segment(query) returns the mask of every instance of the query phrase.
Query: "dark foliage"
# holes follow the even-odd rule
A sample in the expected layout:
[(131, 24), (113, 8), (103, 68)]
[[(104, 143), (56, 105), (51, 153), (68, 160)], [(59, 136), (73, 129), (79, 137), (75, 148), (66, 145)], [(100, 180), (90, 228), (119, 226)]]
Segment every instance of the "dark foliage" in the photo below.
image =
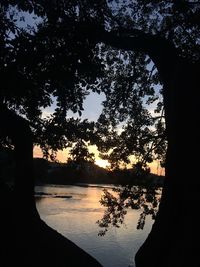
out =
[(119, 228), (124, 222), (125, 216), (129, 208), (138, 210), (140, 209), (141, 211), (137, 225), (137, 229), (143, 229), (145, 224), (145, 220), (147, 215), (151, 215), (154, 220), (158, 210), (159, 200), (160, 202), (161, 189), (155, 186), (150, 186), (145, 188), (140, 186), (131, 186), (117, 187), (113, 189), (112, 188), (113, 192), (109, 192), (108, 190), (104, 190), (104, 194), (101, 199), (100, 203), (106, 208), (102, 219), (97, 222), (99, 226), (104, 229), (99, 231), (99, 235), (104, 235), (108, 231), (109, 227), (113, 226)]
[[(155, 225), (137, 259), (137, 266), (169, 266), (172, 262), (177, 266), (198, 266), (191, 263), (197, 255), (196, 250), (189, 247), (189, 255), (183, 263), (181, 250), (183, 243), (192, 244), (189, 236), (184, 241), (181, 232), (184, 228), (178, 227), (185, 217), (183, 210), (187, 212), (192, 208), (188, 206), (186, 195), (197, 209), (193, 188), (199, 188), (198, 171), (198, 159), (192, 156), (199, 148), (199, 139), (197, 126), (199, 121), (198, 110), (199, 67), (200, 53), (199, 45), (200, 27), (200, 1), (181, 0), (177, 1), (120, 1), (114, 0), (102, 1), (39, 1), (2, 1), (0, 4), (1, 27), (0, 32), (0, 118), (1, 122), (0, 137), (1, 145), (5, 147), (14, 145), (17, 179), (22, 185), (32, 165), (32, 142), (41, 146), (47, 155), (51, 148), (53, 152), (71, 144), (75, 140), (86, 139), (81, 136), (76, 139), (74, 129), (66, 130), (69, 121), (78, 130), (80, 122), (84, 127), (84, 133), (92, 125), (86, 121), (82, 122), (66, 118), (68, 110), (81, 114), (84, 99), (89, 91), (102, 92), (106, 95), (103, 113), (95, 126), (96, 136), (92, 136), (104, 156), (117, 166), (121, 162), (128, 163), (128, 156), (134, 153), (139, 162), (146, 164), (154, 159), (165, 161), (167, 179), (163, 191), (163, 196)], [(52, 105), (53, 96), (57, 105), (51, 117), (42, 118), (42, 109)], [(27, 196), (31, 194), (33, 186), (30, 181), (30, 187), (27, 182)], [(176, 242), (172, 242), (176, 233), (175, 228), (179, 232)], [(149, 112), (148, 105), (153, 106), (154, 112)], [(119, 126), (123, 129), (120, 133), (116, 130)], [(192, 215), (191, 225), (196, 223)], [(185, 155), (189, 155), (187, 163), (183, 165), (186, 161)], [(167, 262), (165, 256), (167, 251), (169, 255)], [(197, 214), (194, 207), (192, 214)], [(181, 248), (178, 252), (176, 257), (177, 247)]]

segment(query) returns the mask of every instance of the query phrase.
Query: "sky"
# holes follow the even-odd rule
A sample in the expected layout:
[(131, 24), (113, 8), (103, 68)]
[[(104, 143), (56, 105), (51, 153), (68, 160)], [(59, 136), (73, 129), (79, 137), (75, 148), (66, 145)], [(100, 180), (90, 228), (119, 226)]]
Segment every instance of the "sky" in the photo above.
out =
[[(101, 94), (100, 95), (96, 93), (90, 93), (86, 98), (83, 104), (84, 111), (82, 113), (81, 119), (87, 119), (90, 121), (96, 121), (101, 113), (103, 107), (101, 102), (105, 100), (105, 95)], [(89, 152), (94, 153), (95, 155), (95, 163), (99, 166), (104, 168), (109, 167), (109, 164), (107, 160), (103, 160), (99, 157), (99, 153), (96, 146), (89, 146)], [(159, 175), (164, 175), (164, 169), (160, 168), (158, 162), (154, 162), (149, 165), (151, 169), (151, 172), (155, 173)], [(69, 149), (65, 149), (63, 150), (58, 152), (57, 156), (57, 160), (61, 162), (65, 162), (67, 161)], [(47, 116), (54, 112), (55, 105), (51, 105), (53, 106), (47, 108), (43, 110), (43, 116)], [(42, 153), (40, 148), (38, 147), (34, 147), (34, 157), (42, 157)], [(69, 112), (69, 117), (73, 117), (80, 118), (78, 114), (75, 114), (71, 112)], [(131, 160), (134, 161), (134, 157), (132, 155)]]
[[(103, 107), (101, 104), (105, 99), (105, 95), (91, 92), (86, 98), (83, 103), (83, 105), (84, 111), (83, 109), (82, 114), (81, 118), (78, 114), (79, 113), (74, 113), (70, 111), (68, 112), (68, 116), (71, 117), (85, 119), (87, 119), (91, 121), (96, 121), (99, 116), (101, 113)], [(55, 107), (55, 103), (50, 107), (48, 107), (43, 110), (43, 116), (47, 116), (54, 112)]]
[[(101, 113), (102, 109), (102, 107), (101, 103), (105, 100), (105, 96), (103, 94), (91, 93), (86, 97), (86, 98), (83, 105), (84, 110), (82, 113), (81, 119), (87, 119), (90, 121), (96, 121)], [(27, 25), (31, 25), (35, 29), (37, 29), (37, 23), (40, 23), (41, 19), (33, 14), (32, 12), (31, 16), (29, 13), (25, 12), (19, 12), (17, 16), (15, 17), (17, 20), (16, 22), (18, 26), (27, 30)], [(98, 155), (99, 154), (97, 149), (96, 146), (89, 146), (89, 151), (95, 154), (95, 163), (101, 167), (105, 167), (109, 166), (108, 161), (100, 159)], [(65, 162), (67, 161), (69, 149), (65, 149), (63, 150), (58, 152), (57, 156), (57, 160), (61, 162)], [(51, 105), (53, 106), (47, 108), (43, 110), (43, 115), (44, 117), (49, 115), (53, 113), (55, 108), (55, 104)], [(42, 152), (40, 148), (38, 147), (34, 147), (33, 153), (34, 157), (43, 157)], [(80, 118), (77, 112), (75, 115), (73, 112), (68, 112), (69, 117), (71, 117)], [(19, 20), (20, 16), (23, 16), (24, 18), (23, 20)], [(9, 37), (14, 38), (14, 35)], [(13, 11), (17, 11), (14, 8)]]
[[(83, 105), (84, 110), (82, 113), (81, 119), (87, 119), (90, 121), (96, 121), (101, 113), (102, 109), (102, 105), (101, 104), (105, 99), (105, 95), (101, 94), (100, 95), (96, 93), (90, 93), (86, 98)], [(25, 12), (20, 12), (19, 15), (24, 16), (24, 20), (19, 20), (20, 16), (16, 17), (17, 21), (18, 22), (16, 22), (19, 27), (26, 28), (28, 24), (29, 25), (34, 26), (35, 29), (37, 29), (37, 25), (41, 20), (40, 18), (35, 16), (32, 12), (31, 16), (29, 13)], [(95, 163), (100, 166), (105, 168), (109, 166), (108, 161), (100, 159), (98, 154), (99, 154), (97, 149), (96, 146), (89, 146), (89, 151), (95, 154)], [(68, 155), (68, 150), (64, 149), (66, 150), (60, 151), (58, 152), (57, 156), (57, 160), (61, 162), (66, 162)], [(157, 162), (153, 162), (150, 166), (153, 173), (160, 174), (164, 174), (164, 169), (160, 168)], [(47, 116), (54, 112), (55, 104), (43, 110), (43, 116)], [(42, 157), (42, 153), (39, 147), (35, 147), (34, 150), (34, 157)], [(78, 114), (75, 114), (71, 112), (69, 112), (69, 117), (73, 117), (77, 118), (78, 117), (80, 118)], [(149, 107), (150, 112), (154, 110), (154, 107)], [(13, 38), (13, 35), (9, 37)], [(150, 68), (152, 67), (151, 65)]]
[[(84, 109), (82, 113), (81, 119), (87, 119), (90, 121), (96, 121), (101, 113), (103, 107), (101, 103), (105, 100), (105, 96), (103, 94), (91, 93), (86, 97), (86, 98), (83, 104)], [(99, 157), (99, 153), (96, 146), (89, 146), (89, 152), (94, 153), (95, 155), (95, 163), (101, 167), (105, 168), (109, 166), (109, 164), (107, 160), (103, 160)], [(69, 149), (65, 149), (63, 150), (58, 152), (57, 156), (57, 160), (61, 162), (65, 162), (67, 161)], [(47, 116), (54, 112), (55, 105), (51, 105), (53, 106), (47, 108), (43, 110), (43, 116)], [(38, 147), (34, 147), (34, 157), (42, 157), (42, 153), (40, 148)], [(71, 112), (69, 112), (69, 117), (71, 117), (80, 118), (78, 114), (77, 113), (75, 114)]]

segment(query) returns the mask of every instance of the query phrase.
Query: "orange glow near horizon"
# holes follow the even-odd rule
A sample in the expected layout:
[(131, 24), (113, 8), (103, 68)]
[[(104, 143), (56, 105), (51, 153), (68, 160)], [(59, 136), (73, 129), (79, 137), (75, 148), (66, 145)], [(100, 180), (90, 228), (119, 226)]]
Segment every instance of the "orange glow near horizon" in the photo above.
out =
[[(109, 167), (109, 162), (106, 160), (101, 159), (98, 154), (100, 154), (99, 153), (96, 146), (94, 145), (88, 147), (90, 153), (94, 153), (95, 157), (95, 164), (101, 167), (105, 168)], [(59, 150), (57, 154), (57, 158), (56, 158), (59, 162), (63, 163), (67, 162), (67, 160), (69, 152), (70, 149), (62, 149), (64, 150)], [(35, 146), (33, 150), (33, 153), (34, 157), (38, 157), (41, 158), (43, 156), (40, 147), (36, 146)]]
[(95, 164), (99, 166), (100, 167), (107, 169), (109, 166), (110, 165), (108, 161), (107, 160), (97, 159), (95, 160)]
[[(107, 169), (109, 166), (110, 165), (108, 161), (106, 160), (104, 160), (99, 157), (99, 153), (96, 146), (94, 145), (88, 147), (90, 153), (94, 153), (95, 157), (95, 164), (99, 166), (100, 167)], [(151, 170), (152, 173), (159, 175), (164, 175), (165, 173), (164, 168), (162, 168), (160, 167), (158, 162), (157, 161), (153, 161), (153, 162), (149, 164), (149, 166)], [(70, 149), (62, 149), (64, 150), (59, 150), (57, 154), (57, 160), (62, 163), (68, 162), (67, 161), (69, 150)], [(42, 158), (43, 156), (40, 147), (36, 146), (35, 146), (33, 150), (33, 156), (36, 157)], [(131, 156), (130, 159), (133, 164), (134, 160), (134, 156)], [(131, 168), (131, 163), (129, 167), (128, 165), (128, 168)]]

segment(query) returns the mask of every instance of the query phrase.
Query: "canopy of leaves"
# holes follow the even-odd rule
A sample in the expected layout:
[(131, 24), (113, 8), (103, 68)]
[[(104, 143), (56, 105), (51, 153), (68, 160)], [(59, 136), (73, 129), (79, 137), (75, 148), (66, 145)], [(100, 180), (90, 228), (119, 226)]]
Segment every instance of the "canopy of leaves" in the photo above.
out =
[[(103, 157), (108, 159), (116, 168), (122, 162), (128, 163), (130, 155), (134, 154), (142, 167), (154, 159), (164, 160), (166, 148), (164, 113), (162, 101), (162, 83), (153, 62), (146, 51), (146, 55), (139, 46), (134, 52), (118, 46), (113, 47), (111, 42), (105, 42), (104, 33), (122, 38), (147, 35), (159, 37), (163, 40), (168, 41), (175, 47), (179, 57), (191, 63), (199, 63), (200, 57), (200, 1), (190, 0), (165, 1), (159, 0), (106, 0), (79, 0), (41, 1), (27, 0), (23, 1), (11, 0), (1, 0), (0, 5), (0, 18), (1, 22), (0, 35), (0, 106), (4, 105), (29, 121), (35, 137), (34, 143), (40, 145), (47, 155), (50, 149), (54, 151), (72, 145), (72, 141), (77, 143), (72, 154), (76, 160), (79, 150), (86, 158), (90, 157), (85, 148), (85, 142), (95, 143), (101, 152)], [(117, 190), (119, 196), (116, 198), (108, 194), (102, 199), (102, 203), (109, 208), (99, 226), (107, 228), (110, 223), (116, 226), (122, 223), (127, 207), (142, 207), (144, 211), (141, 216), (138, 227), (143, 228), (146, 213), (154, 216), (157, 205), (157, 200), (154, 193), (141, 190), (136, 192), (134, 188)], [(83, 106), (83, 101), (90, 91), (106, 94), (103, 112), (96, 124), (81, 120), (67, 119), (68, 110), (81, 113)], [(56, 102), (56, 110), (49, 118), (42, 118), (43, 109), (52, 105), (52, 97)], [(9, 140), (0, 136), (1, 143), (10, 145)], [(80, 140), (84, 140), (80, 147)]]
[[(200, 3), (196, 1), (181, 0), (177, 1), (143, 1), (139, 0), (129, 1), (117, 0), (85, 1), (44, 1), (36, 3), (35, 1), (6, 1), (2, 0), (0, 4), (1, 27), (0, 32), (0, 73), (1, 77), (0, 96), (0, 102), (29, 120), (36, 137), (35, 142), (46, 148), (59, 149), (64, 147), (73, 140), (72, 135), (67, 129), (67, 123), (73, 123), (66, 119), (67, 111), (70, 110), (81, 113), (84, 99), (90, 90), (98, 92), (104, 92), (106, 96), (103, 113), (98, 122), (96, 128), (99, 137), (98, 148), (107, 153), (112, 149), (113, 153), (106, 156), (112, 159), (127, 162), (129, 154), (135, 154), (140, 160), (143, 154), (146, 162), (150, 162), (155, 158), (161, 159), (166, 147), (162, 106), (162, 98), (160, 94), (162, 87), (154, 64), (147, 55), (138, 51), (129, 51), (114, 48), (101, 42), (101, 38), (94, 37), (98, 29), (114, 33), (122, 37), (135, 35), (133, 33), (156, 35), (172, 42), (177, 49), (179, 56), (193, 62), (198, 62), (200, 55), (199, 47), (200, 25)], [(52, 104), (52, 96), (56, 99), (57, 108), (49, 120), (42, 118), (42, 110)], [(157, 115), (149, 111), (148, 104), (158, 111)], [(117, 131), (121, 125), (122, 132)]]
[[(0, 71), (1, 77), (0, 100), (1, 104), (5, 105), (10, 109), (29, 120), (35, 136), (35, 144), (40, 144), (45, 153), (50, 149), (54, 151), (65, 147), (76, 138), (82, 136), (87, 142), (88, 136), (87, 130), (91, 132), (91, 127), (88, 122), (66, 118), (68, 109), (81, 115), (83, 100), (88, 93), (88, 89), (94, 89), (96, 78), (102, 75), (102, 64), (93, 51), (95, 49), (94, 44), (89, 43), (79, 32), (75, 22), (81, 19), (82, 15), (77, 13), (76, 4), (68, 3), (64, 4), (64, 2), (57, 6), (53, 1), (50, 3), (37, 4), (31, 1), (13, 1), (9, 5), (7, 1), (1, 1), (1, 17), (3, 24), (1, 30), (1, 53), (0, 58), (1, 64)], [(56, 107), (54, 113), (48, 118), (42, 118), (42, 110), (47, 107), (52, 105), (53, 97), (56, 102)], [(32, 25), (27, 25), (30, 20)]]

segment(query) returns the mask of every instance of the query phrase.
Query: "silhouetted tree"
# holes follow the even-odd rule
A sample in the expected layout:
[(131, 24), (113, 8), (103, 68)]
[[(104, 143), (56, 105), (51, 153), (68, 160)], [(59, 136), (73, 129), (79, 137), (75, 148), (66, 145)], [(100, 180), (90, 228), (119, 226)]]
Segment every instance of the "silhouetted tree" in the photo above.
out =
[[(16, 259), (16, 264), (23, 266), (45, 266), (62, 266), (66, 264), (73, 266), (101, 266), (97, 261), (69, 240), (63, 237), (41, 221), (35, 207), (33, 173), (33, 144), (39, 144), (47, 156), (51, 148), (53, 152), (71, 144), (77, 137), (77, 128), (80, 120), (66, 119), (67, 110), (81, 113), (83, 100), (87, 93), (86, 85), (94, 82), (91, 74), (87, 73), (87, 66), (94, 70), (94, 77), (98, 76), (99, 66), (89, 49), (84, 40), (74, 40), (67, 48), (65, 42), (53, 37), (57, 30), (51, 35), (50, 28), (45, 30), (45, 24), (46, 10), (50, 14), (55, 7), (52, 1), (49, 12), (47, 2), (38, 6), (29, 1), (20, 2), (0, 1), (0, 17), (1, 21), (0, 40), (0, 75), (2, 79), (0, 87), (0, 119), (1, 123), (0, 138), (2, 147), (9, 147), (14, 150), (15, 170), (15, 178), (14, 195), (8, 190), (1, 186), (1, 206), (3, 227), (2, 243), (4, 247), (1, 256), (1, 260), (5, 266), (11, 266), (10, 254)], [(42, 119), (42, 109), (52, 104), (52, 97), (56, 97), (57, 105), (54, 114), (48, 118)], [(32, 15), (43, 21), (35, 28), (34, 22), (28, 27), (26, 20), (31, 20)], [(81, 125), (84, 131), (78, 131), (82, 138), (88, 134), (85, 120)], [(91, 66), (87, 61), (92, 56)], [(70, 39), (72, 31), (68, 31)], [(84, 60), (78, 55), (79, 51)], [(47, 253), (52, 256), (46, 258)], [(55, 61), (53, 60), (55, 51)], [(85, 64), (81, 63), (85, 60)]]
[(94, 153), (90, 153), (88, 149), (87, 144), (81, 139), (76, 143), (70, 151), (69, 154), (71, 157), (70, 159), (78, 164), (84, 163), (85, 162), (89, 162), (94, 163)]
[[(6, 147), (8, 137), (14, 146), (16, 157), (16, 161), (27, 161), (24, 165), (25, 169), (24, 178), (20, 167), (20, 172), (16, 177), (16, 188), (23, 194), (27, 192), (27, 198), (33, 195), (33, 180), (31, 168), (32, 162), (32, 151), (33, 143), (41, 146), (45, 156), (48, 157), (49, 153), (52, 159), (57, 150), (69, 146), (79, 138), (88, 141), (88, 136), (91, 131), (93, 126), (85, 120), (81, 122), (72, 118), (67, 119), (66, 115), (68, 110), (81, 113), (83, 100), (87, 94), (88, 87), (92, 87), (96, 77), (100, 75), (101, 71), (100, 61), (93, 56), (92, 47), (85, 39), (81, 37), (77, 39), (78, 35), (72, 30), (75, 26), (76, 11), (73, 10), (74, 5), (66, 4), (66, 7), (69, 12), (68, 21), (68, 31), (65, 27), (65, 29), (69, 36), (63, 35), (63, 31), (61, 25), (57, 25), (58, 29), (51, 29), (50, 24), (54, 25), (53, 19), (56, 13), (52, 14), (52, 11), (55, 7), (53, 3), (49, 6), (43, 5), (36, 6), (30, 0), (23, 3), (2, 1), (1, 4), (1, 19), (2, 23), (1, 34), (1, 52), (0, 57), (1, 65), (0, 70), (1, 78), (0, 101), (1, 121), (2, 125), (1, 132), (1, 143)], [(56, 105), (55, 112), (50, 116), (46, 118), (42, 118), (42, 110), (52, 104), (52, 97), (56, 98)], [(67, 11), (61, 8), (63, 16)], [(45, 23), (44, 17), (49, 17)], [(31, 25), (28, 25), (30, 20), (32, 20)], [(30, 158), (25, 152), (29, 153)]]
[(78, 179), (80, 179), (84, 177), (87, 172), (89, 164), (93, 163), (95, 162), (95, 158), (94, 153), (90, 153), (86, 142), (83, 142), (85, 141), (81, 139), (77, 141), (70, 150), (69, 153), (70, 158), (69, 156), (67, 163), (68, 167), (71, 167)]
[[(192, 168), (189, 166), (197, 166), (197, 159), (191, 156), (194, 152), (194, 148), (198, 146), (197, 126), (198, 122), (198, 100), (195, 96), (199, 83), (199, 48), (198, 44), (199, 24), (197, 17), (199, 13), (199, 3), (186, 1), (165, 3), (160, 1), (156, 2), (150, 0), (148, 4), (143, 4), (138, 0), (138, 4), (129, 4), (127, 9), (124, 7), (120, 10), (123, 15), (126, 9), (126, 19), (118, 17), (118, 29), (108, 32), (100, 30), (96, 38), (104, 42), (108, 45), (124, 50), (131, 50), (139, 52), (143, 52), (151, 58), (157, 68), (162, 86), (165, 113), (166, 129), (166, 136), (168, 144), (168, 148), (166, 158), (166, 180), (159, 211), (151, 232), (146, 241), (138, 253), (136, 258), (137, 266), (171, 266), (174, 264), (177, 266), (184, 266), (192, 264), (198, 267), (197, 252), (192, 235), (185, 238), (181, 237), (186, 230), (188, 225), (192, 226), (195, 222), (195, 203), (192, 209), (192, 214), (189, 199), (197, 203), (196, 193), (193, 192), (194, 188), (199, 191), (199, 182), (196, 168)], [(180, 261), (181, 254), (180, 251), (185, 251), (187, 257)], [(190, 243), (186, 250), (182, 247), (184, 242)], [(192, 118), (186, 127), (186, 116)], [(124, 104), (119, 103), (117, 108), (119, 111)], [(187, 162), (187, 166), (183, 167), (183, 164), (186, 160), (188, 154)], [(183, 220), (188, 216), (189, 220)], [(131, 14), (131, 6), (133, 11)]]
[[(31, 162), (32, 135), (28, 127), (22, 127), (30, 124), (38, 143), (48, 144), (44, 127), (52, 121), (41, 120), (41, 108), (50, 105), (52, 95), (56, 97), (58, 105), (52, 119), (54, 131), (57, 143), (60, 149), (66, 142), (66, 138), (60, 138), (66, 135), (60, 130), (66, 128), (66, 110), (81, 111), (83, 99), (89, 89), (106, 94), (108, 101), (104, 108), (110, 109), (104, 114), (120, 115), (116, 123), (128, 120), (128, 125), (124, 132), (129, 133), (128, 129), (136, 131), (132, 137), (138, 136), (135, 126), (139, 114), (145, 114), (147, 109), (143, 102), (148, 98), (148, 103), (155, 103), (156, 93), (154, 86), (160, 83), (163, 97), (164, 114), (166, 127), (165, 134), (168, 145), (165, 164), (166, 168), (166, 179), (159, 211), (151, 233), (137, 255), (137, 266), (197, 266), (197, 248), (194, 244), (194, 235), (198, 243), (198, 231), (190, 235), (183, 235), (188, 227), (192, 229), (196, 222), (197, 198), (199, 190), (199, 182), (197, 169), (198, 163), (198, 158), (193, 156), (194, 148), (198, 152), (198, 104), (197, 89), (199, 85), (199, 41), (200, 25), (199, 21), (200, 5), (198, 1), (115, 1), (84, 1), (46, 1), (36, 5), (34, 1), (26, 1), (22, 2), (14, 1), (10, 4), (5, 1), (1, 1), (1, 19), (3, 23), (1, 30), (1, 52), (0, 56), (1, 64), (1, 121), (4, 125), (2, 136), (8, 136), (12, 139), (16, 149), (22, 145), (23, 149), (19, 153), (26, 150)], [(131, 153), (136, 150), (150, 156), (154, 154), (148, 152), (153, 143), (154, 152), (159, 154), (161, 140), (166, 140), (156, 133), (154, 141), (143, 140), (139, 145), (130, 149)], [(14, 19), (20, 15), (19, 11), (23, 11), (36, 16), (36, 21), (40, 21), (36, 29), (32, 27), (23, 27)], [(19, 115), (27, 117), (28, 122), (20, 118), (21, 129), (27, 137), (26, 142), (17, 143), (13, 132)], [(143, 127), (138, 132), (149, 134), (150, 126), (154, 127), (158, 120), (154, 117), (154, 123), (148, 120), (143, 123), (148, 126), (146, 131)], [(24, 169), (28, 168), (25, 158), (23, 163)], [(117, 124), (113, 121), (110, 130)], [(124, 160), (129, 152), (125, 151)], [(133, 118), (135, 125), (130, 125)], [(8, 123), (9, 117), (14, 119)], [(158, 100), (158, 110), (161, 105)], [(153, 138), (152, 131), (149, 136)], [(132, 110), (131, 116), (127, 115)], [(183, 251), (186, 258), (182, 257)], [(155, 66), (152, 70), (151, 65)]]

